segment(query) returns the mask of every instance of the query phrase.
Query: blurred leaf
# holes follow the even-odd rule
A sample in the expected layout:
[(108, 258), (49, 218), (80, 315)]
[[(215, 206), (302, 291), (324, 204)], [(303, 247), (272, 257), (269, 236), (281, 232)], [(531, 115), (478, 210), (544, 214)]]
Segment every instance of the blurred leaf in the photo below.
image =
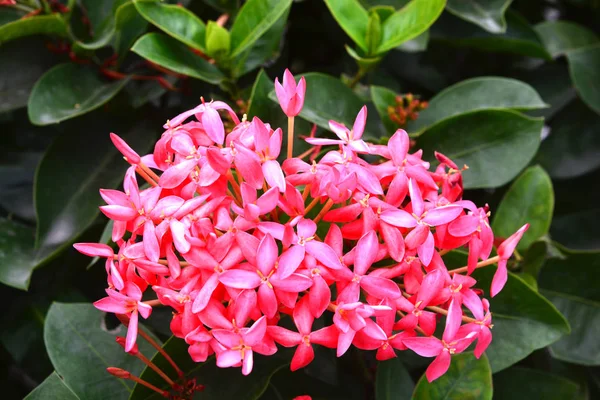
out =
[(600, 44), (571, 51), (566, 54), (569, 64), (570, 74), (575, 87), (581, 98), (591, 109), (600, 115)]
[(418, 119), (407, 124), (407, 131), (412, 134), (421, 133), (438, 123), (454, 116), (480, 110), (498, 110), (505, 109), (524, 110), (548, 107), (532, 87), (525, 83), (514, 79), (498, 77), (479, 77), (465, 80), (449, 87), (440, 92), (430, 100), (427, 108), (419, 113)]
[(567, 318), (572, 328), (571, 334), (565, 337), (551, 346), (551, 351), (554, 357), (568, 362), (585, 365), (600, 365), (600, 342), (598, 338), (600, 334), (600, 293), (597, 288), (600, 281), (600, 252), (566, 252), (566, 259), (549, 259), (542, 269), (538, 281), (540, 290)]
[(410, 400), (415, 385), (405, 366), (399, 358), (393, 358), (388, 360), (379, 362), (377, 368), (377, 374), (375, 380), (375, 394), (376, 400)]
[(592, 171), (600, 166), (600, 117), (583, 105), (579, 100), (569, 105), (557, 114), (550, 124), (550, 134), (541, 144), (536, 158), (553, 178), (563, 179), (576, 177)]
[(32, 272), (35, 266), (32, 259), (32, 255), (34, 252), (34, 230), (28, 227), (7, 219), (0, 218), (0, 282), (18, 289), (27, 290)]
[(390, 119), (388, 111), (388, 107), (395, 106), (396, 102), (395, 100), (397, 95), (395, 92), (387, 88), (379, 86), (371, 86), (370, 93), (371, 91), (371, 98), (377, 110), (386, 130), (386, 133), (390, 135), (398, 128), (398, 125), (396, 124)]
[[(88, 134), (82, 135), (80, 127), (73, 126), (55, 140), (44, 156), (38, 167), (35, 182), (35, 199), (38, 222), (36, 241), (38, 247), (58, 247), (74, 238), (89, 226), (99, 213), (98, 207), (103, 203), (97, 191), (101, 188), (114, 188), (119, 184), (128, 165), (109, 139), (110, 130), (120, 126), (116, 121), (107, 121), (96, 119), (81, 121)], [(132, 121), (125, 127), (121, 125), (122, 131), (115, 131), (134, 148), (142, 154), (151, 146), (155, 138), (151, 133), (150, 120), (136, 122)]]
[(531, 85), (546, 103), (550, 106), (546, 108), (530, 111), (526, 114), (537, 117), (542, 116), (547, 119), (551, 118), (577, 97), (570, 78), (567, 65), (555, 63), (544, 63), (539, 67), (519, 75), (519, 79)]
[(382, 60), (382, 56), (369, 57), (365, 57), (361, 56), (358, 52), (349, 46), (345, 45), (346, 52), (354, 59), (356, 60), (358, 66), (365, 71), (370, 71), (376, 67)]
[(555, 58), (559, 56), (564, 55), (568, 52), (600, 41), (600, 38), (592, 31), (585, 27), (575, 23), (567, 21), (547, 21), (537, 24), (534, 28), (550, 54)]
[(531, 276), (535, 279), (537, 285), (537, 278), (541, 269), (547, 260), (553, 258), (564, 258), (564, 256), (555, 244), (549, 240), (543, 238), (531, 244), (524, 254), (523, 260), (518, 263), (523, 272)]
[(205, 26), (204, 22), (191, 12), (185, 8), (177, 5), (171, 5), (152, 0), (134, 0), (136, 8), (144, 18), (167, 34), (193, 48), (205, 52)]
[(443, 15), (431, 30), (431, 38), (463, 47), (469, 47), (488, 52), (502, 52), (540, 58), (548, 60), (552, 58), (545, 48), (537, 34), (524, 18), (515, 12), (508, 10), (506, 14), (507, 30), (502, 34), (494, 34), (481, 29), (458, 18), (448, 15)]
[(445, 0), (413, 0), (404, 7), (389, 17), (383, 24), (383, 34), (381, 43), (376, 52), (383, 53), (392, 49), (409, 40), (418, 36), (427, 30), (441, 14), (445, 5)]
[(507, 238), (528, 222), (531, 225), (519, 243), (517, 249), (524, 252), (535, 241), (548, 233), (554, 209), (554, 194), (550, 177), (539, 165), (527, 169), (511, 186), (504, 196), (495, 214), (492, 226), (495, 236)]
[(18, 20), (27, 14), (23, 11), (12, 7), (0, 7), (0, 26), (4, 25), (11, 22)]
[(230, 14), (235, 15), (239, 7), (240, 0), (202, 0), (207, 4), (219, 11)]
[(232, 58), (240, 54), (250, 47), (278, 21), (281, 16), (288, 11), (292, 3), (292, 0), (248, 0), (240, 10), (231, 28), (231, 56)]
[[(77, 52), (81, 49), (86, 50), (93, 50), (101, 48), (110, 44), (117, 29), (122, 28), (124, 24), (128, 23), (129, 19), (137, 15), (134, 4), (130, 1), (122, 4), (124, 0), (120, 0), (111, 6), (110, 3), (99, 1), (88, 3), (86, 7), (88, 18), (94, 32), (92, 40), (88, 41), (76, 40), (73, 45), (73, 50)], [(91, 11), (89, 5), (93, 5)], [(114, 12), (108, 12), (112, 8)], [(129, 11), (133, 10), (134, 14)]]
[(366, 36), (367, 54), (374, 54), (381, 41), (382, 31), (382, 23), (381, 19), (379, 15), (376, 11), (370, 11), (369, 18), (367, 26)]
[(186, 75), (214, 84), (218, 84), (224, 79), (224, 75), (213, 65), (198, 55), (189, 50), (186, 45), (163, 34), (157, 33), (148, 33), (140, 38), (132, 47), (132, 51), (154, 63), (178, 73)]
[(113, 22), (112, 19), (118, 8), (128, 0), (79, 0), (78, 5), (84, 10), (83, 12), (90, 26), (91, 33), (97, 35), (104, 31), (106, 27), (110, 26)]
[(119, 65), (125, 58), (136, 39), (146, 31), (148, 23), (140, 14), (137, 10), (133, 2), (129, 2), (118, 8), (116, 16), (116, 32), (114, 42), (115, 51), (119, 56), (118, 61)]
[(58, 14), (50, 14), (52, 15), (37, 16), (29, 17), (25, 19), (19, 19), (0, 26), (0, 45), (12, 40), (22, 37), (40, 34), (49, 35), (53, 35), (61, 37), (65, 37), (68, 35), (67, 26), (63, 18)]
[(527, 117), (510, 110), (488, 110), (474, 112), (453, 117), (439, 123), (418, 138), (418, 146), (423, 149), (426, 158), (432, 159), (434, 151), (439, 151), (452, 159), (460, 166), (467, 164), (469, 169), (463, 172), (464, 188), (478, 188), (497, 187), (507, 183), (517, 175), (529, 162), (535, 154), (539, 145), (543, 120)]
[[(267, 357), (255, 354), (253, 372), (248, 376), (243, 376), (239, 368), (218, 368), (215, 363), (214, 357), (209, 358), (205, 363), (196, 363), (191, 360), (187, 350), (189, 346), (181, 339), (173, 337), (167, 341), (163, 347), (167, 352), (186, 374), (186, 378), (197, 377), (197, 383), (205, 385), (205, 389), (201, 393), (201, 398), (208, 400), (251, 400), (258, 399), (266, 390), (272, 377), (276, 372), (289, 364), (289, 353), (284, 356), (285, 350), (279, 350), (277, 354)], [(159, 395), (140, 385), (136, 385), (129, 398), (130, 400), (143, 399), (148, 400), (161, 398)], [(151, 368), (146, 368), (142, 373), (141, 378), (160, 387), (166, 387), (164, 382)], [(176, 380), (177, 376), (161, 355), (157, 354), (152, 360), (172, 378)]]
[[(63, 379), (64, 384), (81, 399), (127, 399), (133, 388), (133, 383), (128, 380), (115, 378), (106, 372), (106, 367), (117, 367), (122, 368), (137, 376), (141, 373), (143, 365), (140, 361), (124, 352), (121, 346), (115, 342), (115, 336), (126, 336), (126, 328), (121, 325), (110, 331), (106, 326), (104, 319), (105, 315), (91, 304), (81, 303), (54, 303), (47, 314), (44, 335), (47, 351), (56, 371)], [(149, 358), (154, 354), (155, 350), (144, 339), (138, 338), (137, 344), (140, 351)], [(153, 338), (159, 343), (159, 339)]]
[(55, 371), (28, 395), (25, 398), (25, 400), (78, 400), (81, 399), (68, 387), (57, 373)]
[(418, 36), (410, 40), (404, 42), (397, 47), (396, 46), (396, 50), (412, 53), (417, 52), (421, 52), (427, 50), (428, 45), (429, 41), (429, 29)]
[(457, 400), (491, 400), (493, 391), (492, 386), (492, 379), (490, 367), (487, 357), (483, 355), (478, 359), (471, 353), (463, 353), (453, 355), (450, 367), (446, 373), (436, 380), (429, 384), (424, 374), (419, 381), (413, 394), (413, 399), (418, 400), (434, 400), (438, 399)]
[(89, 112), (103, 105), (116, 95), (127, 83), (127, 79), (125, 79), (110, 83), (103, 82), (90, 67), (66, 63), (57, 66), (46, 72), (38, 81), (33, 88), (28, 103), (28, 112), (30, 121), (36, 125), (46, 125), (60, 122)]
[[(276, 111), (280, 107), (268, 98), (269, 94), (273, 89), (273, 81), (268, 76), (264, 70), (260, 70), (253, 85), (249, 101), (249, 105), (247, 114), (249, 120), (256, 116), (260, 118), (264, 121), (270, 121), (276, 117), (273, 111)], [(279, 110), (278, 114), (282, 114), (283, 112)]]
[(504, 33), (506, 30), (506, 23), (504, 14), (513, 0), (449, 0), (446, 8), (449, 12), (467, 21), (477, 25), (489, 32), (494, 33)]
[(43, 41), (38, 37), (34, 38), (24, 38), (20, 40), (5, 44), (0, 47), (0, 113), (23, 107), (26, 105), (31, 90), (36, 82), (45, 71), (55, 64), (58, 58), (57, 56), (47, 51)]
[(364, 52), (368, 51), (366, 40), (366, 34), (369, 17), (368, 13), (357, 0), (324, 0), (335, 20), (346, 33)]
[(216, 59), (222, 58), (228, 54), (230, 50), (230, 36), (229, 31), (213, 21), (209, 21), (206, 28), (206, 50), (208, 55)]
[(574, 399), (578, 391), (578, 385), (574, 382), (561, 376), (537, 370), (526, 368), (516, 366), (498, 373), (493, 376), (494, 388), (494, 400), (525, 400), (536, 399), (553, 400)]

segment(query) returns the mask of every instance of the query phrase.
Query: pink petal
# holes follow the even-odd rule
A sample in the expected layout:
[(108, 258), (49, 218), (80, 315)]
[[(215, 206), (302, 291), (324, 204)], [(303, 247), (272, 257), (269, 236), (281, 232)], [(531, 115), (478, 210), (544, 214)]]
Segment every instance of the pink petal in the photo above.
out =
[(170, 228), (174, 243), (177, 250), (181, 253), (186, 253), (190, 250), (191, 246), (189, 242), (185, 238), (185, 234), (186, 228), (184, 224), (176, 219), (172, 219), (170, 223)]
[(213, 273), (204, 283), (201, 289), (196, 296), (193, 303), (192, 308), (192, 313), (198, 313), (205, 309), (209, 302), (214, 291), (218, 285), (219, 281), (219, 276), (217, 273)]
[(377, 235), (374, 231), (370, 231), (360, 238), (356, 246), (356, 251), (358, 255), (354, 261), (354, 273), (360, 276), (364, 275), (376, 259), (379, 248), (379, 243)]
[(247, 183), (256, 189), (261, 189), (262, 187), (264, 178), (260, 163), (256, 158), (255, 154), (241, 145), (237, 145), (235, 149), (239, 152), (235, 157), (234, 162), (237, 169)]
[(126, 161), (130, 163), (135, 165), (139, 164), (141, 160), (139, 155), (121, 138), (114, 133), (110, 133), (110, 138), (113, 143), (117, 149), (121, 152), (126, 159)]
[(313, 283), (310, 290), (308, 294), (310, 310), (312, 314), (315, 318), (319, 318), (327, 308), (331, 300), (331, 292), (329, 287), (323, 277), (318, 275), (313, 278)]
[(239, 365), (241, 362), (241, 354), (239, 350), (226, 350), (217, 354), (217, 360), (216, 364), (221, 368), (226, 368)]
[(455, 220), (449, 224), (448, 228), (448, 232), (452, 235), (458, 237), (467, 236), (475, 232), (479, 224), (479, 218), (474, 215), (463, 215)]
[(339, 258), (336, 253), (331, 247), (324, 243), (315, 240), (311, 240), (305, 244), (306, 251), (314, 257), (320, 262), (327, 267), (335, 270), (344, 268)]
[(267, 323), (266, 317), (264, 316), (255, 321), (254, 324), (243, 334), (244, 342), (249, 345), (253, 346), (262, 341), (266, 333)]
[(427, 379), (430, 383), (438, 378), (444, 374), (448, 369), (450, 365), (451, 361), (451, 357), (448, 351), (442, 351), (434, 360), (429, 366), (426, 371), (426, 375)]
[(253, 366), (253, 351), (248, 349), (245, 353), (242, 366), (242, 374), (246, 376), (250, 374), (252, 370)]
[(310, 144), (317, 146), (330, 145), (338, 145), (343, 143), (342, 141), (338, 140), (319, 138), (306, 138), (305, 141)]
[(123, 302), (119, 302), (109, 297), (105, 297), (93, 303), (94, 307), (102, 311), (107, 312), (118, 314), (125, 314), (129, 313), (131, 309)]
[(338, 337), (337, 354), (336, 352), (337, 357), (341, 357), (349, 348), (352, 343), (353, 340), (356, 333), (354, 330), (351, 329), (346, 332), (341, 332)]
[(443, 340), (449, 342), (453, 340), (457, 332), (460, 327), (462, 320), (462, 311), (461, 307), (460, 294), (453, 296), (451, 301), (446, 319), (446, 324), (443, 335)]
[(266, 284), (259, 285), (258, 294), (258, 303), (260, 310), (264, 313), (267, 318), (272, 318), (276, 315), (278, 307), (277, 299), (273, 289)]
[(398, 262), (403, 261), (405, 253), (405, 245), (403, 237), (401, 233), (397, 228), (393, 227), (382, 221), (381, 221), (379, 225), (383, 240), (386, 245), (389, 254), (392, 259)]
[(97, 243), (76, 243), (72, 245), (76, 250), (85, 255), (93, 257), (113, 258), (114, 254), (113, 249), (109, 246), (105, 244)]
[(366, 125), (367, 115), (367, 107), (363, 106), (359, 112), (355, 120), (352, 130), (352, 139), (355, 140), (361, 139)]
[(500, 260), (498, 263), (498, 267), (494, 275), (491, 285), (491, 290), (490, 292), (492, 297), (494, 297), (502, 290), (505, 285), (507, 281), (507, 266), (506, 268), (507, 260)]
[(433, 298), (438, 295), (441, 289), (445, 283), (445, 278), (441, 271), (436, 269), (430, 272), (424, 277), (417, 296), (417, 303), (421, 302), (420, 309), (424, 309), (424, 307), (428, 305)]
[(138, 330), (138, 315), (137, 311), (131, 312), (127, 333), (126, 338), (125, 351), (127, 352), (131, 351), (134, 347), (136, 343), (137, 336)]
[(305, 296), (299, 301), (293, 311), (293, 319), (296, 326), (299, 332), (303, 335), (310, 334), (314, 318), (310, 312), (308, 298)]
[(156, 236), (154, 223), (150, 220), (147, 220), (144, 224), (144, 231), (143, 235), (144, 251), (146, 256), (149, 260), (154, 262), (158, 262), (160, 255), (160, 247)]
[(277, 289), (293, 293), (298, 293), (307, 289), (313, 284), (312, 280), (304, 275), (295, 273), (282, 280), (279, 279), (275, 276), (271, 278), (271, 282)]
[(262, 275), (268, 275), (274, 267), (276, 262), (278, 258), (278, 249), (277, 245), (275, 241), (271, 235), (267, 233), (260, 242), (257, 251), (257, 262), (259, 270), (264, 274)]
[(232, 288), (241, 289), (252, 289), (258, 287), (261, 283), (261, 278), (254, 272), (243, 270), (229, 270), (222, 273), (219, 277), (219, 281), (225, 285)]
[(344, 125), (330, 119), (329, 124), (330, 130), (336, 134), (342, 142), (343, 143), (347, 143), (349, 140), (349, 132), (348, 128)]
[(116, 221), (129, 221), (133, 219), (139, 215), (137, 211), (131, 207), (129, 207), (118, 205), (106, 205), (100, 207), (100, 210), (109, 218)]
[(530, 224), (527, 224), (522, 227), (516, 232), (503, 242), (502, 242), (498, 248), (498, 254), (500, 258), (506, 260), (511, 257), (511, 256), (522, 237), (524, 233), (528, 230)]
[(402, 166), (405, 159), (409, 149), (410, 141), (409, 137), (405, 130), (399, 128), (390, 138), (388, 142), (388, 147), (393, 161), (396, 166)]
[(159, 185), (163, 188), (170, 189), (174, 188), (178, 186), (186, 179), (187, 179), (191, 171), (192, 171), (198, 162), (194, 159), (189, 159), (191, 160), (186, 160), (174, 165), (172, 164), (164, 171), (159, 180)]
[(480, 358), (490, 344), (492, 340), (492, 335), (490, 330), (487, 326), (482, 326), (478, 338), (474, 353), (477, 358)]
[(217, 144), (221, 145), (223, 144), (225, 132), (224, 131), (224, 126), (220, 116), (218, 112), (212, 108), (206, 107), (204, 112), (202, 114), (202, 125), (210, 139), (214, 141)]
[(262, 169), (265, 179), (271, 188), (278, 188), (281, 193), (285, 192), (286, 187), (286, 183), (284, 175), (280, 165), (276, 160), (268, 160), (262, 164)]
[(429, 266), (435, 250), (434, 247), (434, 238), (431, 232), (428, 229), (426, 240), (417, 248), (418, 252), (419, 258), (424, 266)]
[(212, 169), (219, 173), (221, 175), (226, 175), (230, 168), (230, 162), (223, 155), (219, 149), (212, 147), (214, 148), (208, 148), (206, 152), (206, 157), (208, 162)]
[(335, 325), (331, 325), (311, 333), (310, 338), (311, 342), (317, 344), (324, 346), (328, 348), (336, 348), (338, 340), (339, 332)]
[(392, 300), (401, 297), (401, 293), (398, 285), (389, 279), (367, 275), (363, 277), (360, 282), (360, 286), (371, 295), (379, 299), (388, 299)]
[(285, 279), (295, 272), (304, 259), (305, 255), (305, 249), (303, 246), (295, 245), (292, 246), (281, 255), (277, 272), (277, 276), (281, 279)]
[(417, 226), (417, 222), (415, 218), (410, 214), (403, 210), (395, 209), (393, 210), (387, 210), (381, 213), (380, 218), (385, 222), (393, 226), (399, 227), (410, 228)]
[(279, 191), (277, 187), (273, 187), (266, 191), (256, 202), (256, 203), (260, 210), (261, 216), (268, 213), (275, 209), (279, 200)]
[(305, 367), (313, 361), (314, 357), (314, 350), (310, 344), (300, 343), (297, 348), (291, 362), (291, 366), (290, 367), (291, 371), (295, 371), (301, 368)]
[(417, 248), (426, 241), (430, 232), (430, 228), (423, 224), (418, 224), (416, 228), (409, 232), (405, 239), (405, 244), (407, 249), (415, 249)]
[(449, 223), (458, 217), (462, 212), (462, 207), (458, 206), (454, 206), (450, 205), (428, 210), (425, 216), (422, 221), (432, 226), (437, 226)]
[(270, 337), (276, 342), (280, 344), (285, 347), (292, 347), (298, 345), (302, 340), (302, 335), (279, 326), (272, 325), (267, 327), (267, 332)]
[(414, 337), (401, 340), (408, 348), (412, 350), (416, 353), (424, 357), (431, 357), (436, 356), (441, 353), (444, 347), (440, 340), (434, 337)]

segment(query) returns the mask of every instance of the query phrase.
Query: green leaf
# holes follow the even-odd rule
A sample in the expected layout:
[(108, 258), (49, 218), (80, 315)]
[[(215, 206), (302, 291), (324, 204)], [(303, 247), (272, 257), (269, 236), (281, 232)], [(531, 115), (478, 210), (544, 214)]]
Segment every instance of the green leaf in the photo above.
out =
[(548, 21), (537, 24), (534, 28), (544, 44), (546, 48), (553, 58), (563, 55), (572, 50), (593, 44), (600, 41), (599, 37), (592, 31), (585, 27), (575, 23), (567, 21)]
[(376, 400), (410, 400), (415, 385), (405, 366), (399, 358), (393, 358), (388, 360), (379, 362), (377, 368), (377, 372), (375, 380), (375, 396)]
[(222, 57), (228, 54), (230, 50), (231, 41), (229, 32), (224, 28), (213, 21), (209, 21), (206, 28), (206, 46), (207, 54), (213, 58)]
[(366, 42), (367, 30), (369, 19), (369, 14), (361, 5), (358, 0), (324, 0), (334, 18), (340, 26), (346, 33), (364, 52), (368, 52), (368, 47)]
[(38, 222), (36, 240), (38, 247), (50, 247), (55, 248), (63, 246), (82, 232), (91, 224), (99, 213), (98, 207), (103, 203), (98, 193), (99, 188), (114, 188), (120, 183), (128, 164), (122, 160), (122, 156), (114, 147), (109, 138), (109, 132), (117, 127), (116, 132), (135, 149), (142, 154), (150, 147), (155, 138), (151, 133), (152, 129), (149, 121), (132, 121), (125, 126), (117, 120), (108, 121), (102, 118), (81, 121), (86, 134), (82, 134), (82, 126), (72, 125), (52, 143), (38, 166), (34, 185), (35, 189), (34, 196)]
[(600, 166), (600, 125), (600, 117), (579, 101), (575, 101), (559, 112), (550, 124), (550, 134), (541, 144), (536, 159), (548, 172), (551, 177), (561, 179), (571, 178), (583, 175), (594, 170)]
[(292, 0), (248, 0), (240, 10), (231, 28), (231, 56), (232, 58), (240, 54), (250, 47), (278, 21), (281, 16), (289, 10)]
[(460, 353), (452, 356), (451, 364), (447, 372), (439, 378), (431, 383), (429, 383), (424, 375), (419, 380), (413, 394), (413, 399), (418, 400), (435, 400), (439, 399), (458, 400), (491, 400), (493, 391), (492, 386), (492, 379), (490, 367), (487, 357), (483, 355), (478, 359), (471, 353)]
[(447, 10), (458, 17), (477, 25), (489, 32), (494, 33), (504, 33), (506, 30), (506, 23), (504, 14), (513, 0), (448, 0)]
[(539, 117), (542, 116), (547, 119), (551, 118), (577, 97), (575, 89), (574, 89), (568, 72), (568, 68), (566, 64), (550, 63), (544, 63), (539, 67), (525, 72), (519, 75), (519, 79), (527, 83), (533, 87), (549, 107), (533, 111), (528, 112), (528, 115)]
[(35, 266), (32, 259), (32, 255), (34, 252), (34, 230), (11, 220), (0, 218), (0, 282), (13, 287), (23, 290), (27, 290), (32, 272)]
[(0, 27), (11, 22), (16, 21), (23, 17), (27, 12), (11, 7), (2, 7), (0, 10)]
[(600, 115), (600, 44), (571, 51), (566, 54), (569, 65), (570, 74), (574, 85), (580, 97), (591, 109)]
[(561, 376), (538, 370), (520, 367), (516, 366), (498, 373), (493, 376), (494, 390), (494, 400), (524, 400), (537, 399), (552, 400), (575, 399), (579, 389), (576, 383)]
[(65, 37), (68, 35), (67, 26), (63, 18), (58, 14), (50, 14), (52, 15), (36, 16), (17, 20), (0, 26), (0, 46), (7, 42), (21, 37), (41, 34), (46, 35), (53, 35), (61, 37)]
[(28, 103), (28, 112), (30, 121), (36, 125), (46, 125), (56, 123), (85, 114), (101, 106), (109, 101), (124, 87), (128, 80), (125, 79), (110, 83), (103, 82), (90, 67), (69, 63), (65, 63), (56, 66), (45, 73), (38, 81), (33, 88)]
[(197, 50), (205, 51), (205, 23), (194, 14), (185, 8), (177, 5), (171, 5), (152, 0), (135, 0), (135, 5), (140, 14), (149, 22), (165, 32), (170, 36)]
[(374, 54), (376, 50), (380, 43), (382, 34), (381, 20), (378, 13), (374, 11), (371, 11), (368, 22), (366, 36), (367, 54)]
[[(201, 394), (201, 398), (207, 400), (251, 400), (258, 399), (266, 390), (272, 377), (276, 372), (289, 364), (290, 353), (280, 349), (276, 355), (265, 357), (255, 354), (253, 372), (248, 376), (243, 376), (239, 368), (218, 368), (215, 363), (214, 357), (209, 358), (205, 363), (196, 363), (191, 360), (187, 350), (189, 346), (181, 339), (172, 337), (165, 344), (163, 348), (174, 360), (186, 374), (187, 378), (196, 377), (199, 384), (205, 385), (205, 389)], [(136, 385), (129, 399), (134, 400), (161, 399), (157, 394), (140, 385)], [(160, 387), (165, 387), (164, 381), (151, 369), (147, 368), (142, 373), (141, 378)], [(157, 354), (152, 360), (172, 378), (176, 380), (177, 376), (161, 355)]]
[(133, 46), (132, 51), (154, 63), (178, 73), (186, 75), (214, 84), (220, 83), (224, 78), (223, 73), (216, 67), (204, 59), (187, 48), (185, 44), (160, 33), (148, 33), (140, 38)]
[(371, 86), (370, 90), (371, 94), (371, 98), (377, 110), (386, 130), (387, 134), (391, 135), (398, 127), (390, 118), (388, 112), (388, 107), (395, 106), (396, 102), (395, 100), (397, 95), (395, 92), (387, 88), (379, 86)]
[(531, 86), (523, 82), (514, 79), (498, 77), (480, 77), (465, 80), (449, 87), (440, 92), (430, 100), (427, 108), (420, 112), (417, 120), (409, 122), (407, 126), (407, 131), (412, 134), (421, 133), (432, 126), (451, 117), (479, 110), (500, 110), (504, 109), (525, 110), (544, 108), (548, 106)]
[(434, 150), (442, 153), (454, 160), (460, 166), (467, 164), (469, 169), (463, 173), (464, 184), (466, 188), (480, 188), (497, 187), (507, 183), (517, 175), (529, 162), (535, 154), (540, 142), (540, 135), (543, 125), (543, 120), (524, 116), (514, 111), (506, 110), (486, 110), (456, 116), (439, 123), (418, 138), (418, 146), (424, 150), (425, 157), (433, 158)]
[[(506, 285), (500, 293), (490, 300), (493, 324), (492, 334), (494, 339), (486, 351), (493, 373), (498, 372), (525, 358), (534, 351), (545, 347), (557, 341), (570, 331), (569, 324), (563, 315), (544, 297), (538, 293), (522, 279), (509, 272)], [(487, 291), (491, 284), (496, 268), (491, 266), (476, 270), (473, 275), (478, 281), (477, 286)], [(466, 255), (464, 255), (461, 265), (466, 265)]]
[(445, 5), (445, 0), (412, 0), (411, 2), (388, 18), (383, 25), (383, 32), (382, 43), (378, 49), (378, 53), (383, 53), (392, 49), (409, 40), (418, 36), (427, 30), (441, 14)]
[(431, 30), (431, 38), (463, 47), (469, 47), (488, 52), (503, 52), (551, 60), (551, 56), (547, 51), (537, 34), (524, 18), (514, 11), (508, 10), (506, 14), (506, 21), (507, 25), (506, 32), (502, 34), (494, 34), (481, 29), (456, 17), (449, 15), (443, 15)]
[(549, 259), (542, 269), (538, 281), (540, 290), (567, 318), (572, 328), (571, 334), (565, 337), (551, 346), (551, 351), (554, 357), (568, 362), (585, 365), (600, 365), (600, 343), (598, 339), (600, 332), (600, 294), (597, 289), (600, 281), (600, 252), (565, 252), (566, 259)]
[(118, 61), (119, 65), (125, 58), (136, 39), (146, 31), (148, 23), (139, 13), (133, 2), (129, 2), (117, 8), (116, 21), (116, 32), (114, 42), (114, 47), (115, 51), (119, 56)]
[(49, 376), (27, 396), (26, 395), (25, 400), (79, 400), (80, 398), (68, 387), (57, 373), (55, 371)]
[[(125, 352), (115, 340), (115, 336), (126, 336), (126, 327), (120, 325), (110, 331), (106, 326), (104, 313), (94, 308), (93, 304), (79, 303), (53, 303), (47, 314), (44, 333), (44, 338), (48, 354), (57, 373), (63, 377), (63, 382), (76, 395), (83, 399), (127, 399), (133, 388), (133, 382), (126, 380), (114, 378), (106, 372), (106, 367), (118, 367), (126, 370), (137, 376), (141, 373), (144, 365), (138, 360)], [(147, 342), (140, 337), (137, 342), (140, 352), (150, 359), (156, 351)], [(153, 338), (159, 343), (159, 339)]]
[(531, 225), (519, 243), (517, 249), (523, 252), (535, 241), (548, 233), (554, 209), (554, 194), (551, 180), (547, 173), (538, 165), (527, 169), (511, 186), (504, 196), (494, 216), (492, 227), (495, 235), (500, 237), (507, 238), (528, 222)]

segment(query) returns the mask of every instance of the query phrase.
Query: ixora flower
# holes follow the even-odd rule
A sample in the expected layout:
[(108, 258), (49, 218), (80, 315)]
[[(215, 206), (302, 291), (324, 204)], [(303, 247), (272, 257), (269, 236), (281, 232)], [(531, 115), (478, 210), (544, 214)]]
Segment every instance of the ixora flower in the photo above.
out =
[[(430, 382), (446, 372), (454, 355), (475, 344), (475, 357), (480, 357), (492, 340), (492, 311), (472, 274), (477, 268), (498, 264), (489, 292), (495, 297), (507, 282), (507, 263), (528, 226), (527, 224), (498, 246), (492, 258), (494, 238), (488, 222), (489, 210), (462, 198), (462, 171), (448, 158), (436, 152), (439, 165), (433, 172), (420, 151), (409, 153), (410, 141), (405, 130), (397, 130), (385, 146), (369, 144), (362, 139), (367, 117), (365, 106), (359, 111), (352, 129), (330, 120), (336, 139), (310, 137), (306, 140), (314, 149), (294, 158), (291, 139), (287, 159), (280, 165), (282, 130), (258, 119), (240, 121), (227, 103), (203, 101), (199, 106), (168, 121), (153, 154), (140, 156), (116, 135), (111, 134), (112, 141), (131, 165), (124, 177), (124, 190), (101, 190), (103, 213), (114, 221), (112, 236), (116, 246), (80, 242), (74, 248), (87, 255), (106, 259), (108, 296), (94, 303), (99, 310), (114, 313), (128, 328), (127, 337), (118, 339), (126, 351), (161, 371), (141, 354), (136, 345), (138, 334), (152, 343), (152, 339), (138, 326), (138, 317), (149, 318), (153, 307), (170, 307), (174, 313), (169, 329), (189, 346), (190, 358), (201, 363), (214, 354), (219, 368), (237, 367), (246, 375), (252, 372), (255, 353), (270, 356), (278, 351), (277, 345), (296, 348), (290, 367), (293, 371), (308, 365), (315, 357), (314, 346), (336, 348), (339, 357), (352, 345), (365, 350), (377, 350), (377, 359), (389, 359), (409, 349), (424, 357), (436, 357), (425, 373)], [(289, 117), (288, 133), (293, 140), (293, 119), (302, 109), (306, 86), (303, 77), (297, 85), (288, 70), (282, 84), (274, 83), (283, 110)], [(164, 351), (160, 350), (180, 373), (180, 381), (166, 380), (181, 399), (203, 387), (189, 381)], [(443, 255), (457, 248), (469, 251), (463, 267), (448, 269)], [(112, 367), (109, 372), (118, 377), (137, 381), (164, 395), (169, 394), (126, 372)], [(434, 337), (437, 320), (446, 323), (442, 338)], [(289, 318), (296, 330), (278, 324)]]

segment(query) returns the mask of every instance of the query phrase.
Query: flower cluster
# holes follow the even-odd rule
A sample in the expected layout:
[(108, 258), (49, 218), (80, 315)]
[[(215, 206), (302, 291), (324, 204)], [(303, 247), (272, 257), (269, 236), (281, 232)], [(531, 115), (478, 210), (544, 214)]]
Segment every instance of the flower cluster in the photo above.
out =
[[(405, 131), (397, 130), (386, 145), (373, 145), (362, 139), (367, 119), (367, 107), (360, 109), (352, 128), (331, 120), (330, 127), (339, 139), (307, 138), (315, 153), (332, 146), (321, 158), (311, 164), (298, 157), (279, 162), (283, 132), (256, 118), (239, 120), (233, 109), (221, 101), (205, 102), (167, 122), (152, 154), (140, 156), (115, 134), (110, 137), (131, 165), (125, 175), (123, 191), (103, 189), (99, 192), (107, 204), (100, 210), (114, 222), (112, 238), (119, 250), (104, 244), (82, 243), (74, 245), (81, 253), (106, 259), (107, 296), (94, 304), (99, 309), (129, 320), (125, 351), (135, 351), (139, 315), (148, 319), (154, 306), (170, 306), (174, 312), (170, 327), (174, 335), (187, 341), (191, 358), (200, 363), (215, 353), (218, 367), (241, 367), (243, 375), (252, 372), (254, 353), (273, 355), (278, 345), (296, 348), (291, 364), (292, 371), (306, 366), (314, 359), (314, 345), (336, 348), (339, 357), (352, 345), (365, 350), (376, 350), (379, 361), (397, 356), (395, 351), (410, 349), (424, 357), (436, 357), (426, 372), (430, 381), (442, 375), (449, 367), (451, 355), (462, 351), (476, 341), (475, 356), (480, 357), (490, 343), (492, 322), (488, 303), (471, 274), (478, 267), (498, 263), (491, 289), (492, 297), (501, 290), (507, 280), (507, 262), (527, 225), (497, 247), (497, 256), (490, 258), (494, 245), (487, 207), (481, 208), (463, 198), (461, 169), (443, 154), (435, 154), (439, 163), (433, 171), (420, 152), (409, 153), (409, 137)], [(282, 84), (276, 83), (276, 92), (283, 109), (292, 122), (303, 106), (305, 81), (297, 85), (288, 70)], [(448, 271), (442, 255), (459, 248), (468, 249), (468, 266)], [(333, 313), (333, 324), (315, 330), (313, 322), (327, 313)], [(434, 336), (440, 316), (445, 316), (445, 327), (441, 339)], [(291, 318), (297, 329), (291, 331), (277, 324), (283, 318)], [(143, 301), (144, 292), (154, 292), (153, 300)], [(147, 188), (139, 187), (138, 178), (146, 180)], [(229, 132), (224, 126), (235, 125)]]

